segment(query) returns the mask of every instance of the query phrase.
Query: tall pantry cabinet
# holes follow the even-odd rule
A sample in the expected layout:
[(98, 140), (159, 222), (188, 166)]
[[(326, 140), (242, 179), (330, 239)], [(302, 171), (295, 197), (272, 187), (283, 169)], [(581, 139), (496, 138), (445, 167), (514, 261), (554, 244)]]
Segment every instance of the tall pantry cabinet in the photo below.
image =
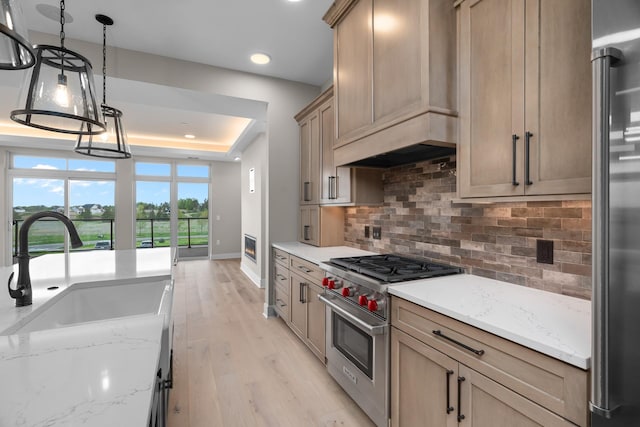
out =
[(461, 0), (456, 2), (458, 23), (459, 99), (460, 136), (458, 149), (459, 197), (530, 196), (589, 193), (591, 181), (591, 131), (590, 0)]

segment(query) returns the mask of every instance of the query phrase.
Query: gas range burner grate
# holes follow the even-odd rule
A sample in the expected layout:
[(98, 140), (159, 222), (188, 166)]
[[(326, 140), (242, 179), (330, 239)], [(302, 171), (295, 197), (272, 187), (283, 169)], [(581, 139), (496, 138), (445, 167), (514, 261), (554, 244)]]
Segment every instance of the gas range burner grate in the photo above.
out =
[(384, 282), (390, 283), (432, 277), (436, 276), (461, 273), (460, 268), (396, 255), (374, 255), (370, 256), (341, 258), (332, 258), (329, 262), (344, 268)]

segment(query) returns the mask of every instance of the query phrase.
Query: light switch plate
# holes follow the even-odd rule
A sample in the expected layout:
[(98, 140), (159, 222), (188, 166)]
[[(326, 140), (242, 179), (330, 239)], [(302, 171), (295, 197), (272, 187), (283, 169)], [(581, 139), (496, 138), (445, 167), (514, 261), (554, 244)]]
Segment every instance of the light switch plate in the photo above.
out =
[(372, 231), (373, 237), (373, 239), (380, 240), (381, 238), (381, 227), (376, 227), (374, 226)]

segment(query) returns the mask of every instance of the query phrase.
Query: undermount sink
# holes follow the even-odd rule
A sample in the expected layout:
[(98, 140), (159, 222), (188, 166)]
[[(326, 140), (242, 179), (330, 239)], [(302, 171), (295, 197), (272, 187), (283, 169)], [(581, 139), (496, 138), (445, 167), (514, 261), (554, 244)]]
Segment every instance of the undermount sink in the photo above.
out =
[(152, 280), (128, 282), (118, 281), (79, 283), (68, 288), (17, 323), (0, 333), (2, 335), (25, 333), (71, 326), (77, 324), (145, 314), (162, 314), (171, 310), (172, 290), (171, 280), (160, 280), (156, 278)]

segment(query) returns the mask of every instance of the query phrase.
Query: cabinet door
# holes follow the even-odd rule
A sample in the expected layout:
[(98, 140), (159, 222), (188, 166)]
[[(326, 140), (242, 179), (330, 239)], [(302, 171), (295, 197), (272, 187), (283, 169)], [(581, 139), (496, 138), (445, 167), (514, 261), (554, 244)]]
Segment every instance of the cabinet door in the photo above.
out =
[(300, 226), (299, 241), (305, 243), (318, 246), (319, 244), (319, 209), (318, 205), (309, 205), (307, 206), (300, 206)]
[(306, 287), (307, 315), (307, 333), (308, 343), (314, 353), (324, 362), (325, 356), (325, 305), (317, 298), (322, 292), (322, 288), (314, 284), (310, 284)]
[[(460, 134), (459, 149), (460, 162), (459, 177), (459, 192), (461, 197), (508, 196), (523, 195), (525, 185), (521, 177), (523, 169), (524, 85), (524, 0), (467, 0), (461, 4), (458, 15), (459, 39)], [(512, 135), (518, 135), (514, 156)], [(516, 177), (514, 186), (514, 168)]]
[(530, 132), (530, 184), (526, 186), (526, 193), (531, 195), (554, 194), (589, 193), (591, 189), (591, 64), (590, 0), (559, 1), (555, 0), (526, 0), (526, 95), (526, 111), (525, 120), (526, 130)]
[(300, 125), (300, 204), (319, 204), (320, 174), (320, 129), (319, 116), (316, 112), (303, 121)]
[(464, 417), (459, 426), (461, 427), (573, 427), (573, 424), (481, 374), (461, 364), (459, 368), (459, 377), (465, 379), (460, 382), (461, 404), (461, 413)]
[(290, 302), (289, 306), (290, 310), (290, 327), (302, 340), (306, 340), (307, 323), (307, 319), (305, 294), (307, 282), (304, 278), (291, 272), (290, 277), (291, 288), (290, 289)]
[(334, 68), (336, 91), (336, 103), (338, 124), (336, 138), (341, 139), (353, 132), (372, 123), (372, 68), (372, 0), (359, 0), (353, 7), (334, 28)]
[(322, 183), (321, 184), (321, 203), (326, 204), (349, 203), (351, 200), (351, 195), (350, 168), (343, 167), (337, 168), (334, 165), (335, 117), (333, 103), (333, 99), (319, 107), (320, 126)]
[(402, 111), (414, 104), (420, 104), (422, 92), (422, 74), (429, 71), (422, 69), (422, 45), (427, 41), (423, 39), (422, 25), (424, 25), (421, 8), (423, 0), (386, 0), (384, 1), (375, 1), (373, 21), (374, 25), (373, 42), (373, 79), (374, 121), (378, 121), (382, 118)]
[(397, 427), (454, 427), (458, 425), (457, 418), (457, 404), (455, 391), (457, 390), (458, 362), (450, 358), (429, 346), (392, 327), (391, 332), (391, 410), (392, 426)]

